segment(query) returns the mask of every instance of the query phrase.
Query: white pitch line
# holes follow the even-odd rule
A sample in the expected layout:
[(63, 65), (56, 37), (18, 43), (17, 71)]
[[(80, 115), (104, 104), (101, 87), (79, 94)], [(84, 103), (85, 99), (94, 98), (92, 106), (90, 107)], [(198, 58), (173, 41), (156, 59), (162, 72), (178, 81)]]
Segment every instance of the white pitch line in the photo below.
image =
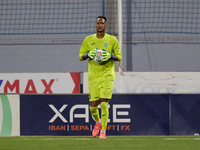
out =
[(163, 138), (163, 140), (200, 140), (200, 138)]

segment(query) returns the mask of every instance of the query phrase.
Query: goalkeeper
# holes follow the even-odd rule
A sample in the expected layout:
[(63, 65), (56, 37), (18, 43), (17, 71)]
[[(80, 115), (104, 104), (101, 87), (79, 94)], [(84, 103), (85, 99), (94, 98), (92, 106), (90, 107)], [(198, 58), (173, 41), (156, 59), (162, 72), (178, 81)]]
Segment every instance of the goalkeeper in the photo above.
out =
[[(100, 130), (100, 134), (99, 138), (101, 139), (105, 139), (106, 137), (107, 121), (108, 121), (109, 113), (108, 105), (109, 101), (112, 97), (113, 83), (114, 78), (115, 80), (115, 61), (121, 61), (122, 57), (122, 55), (118, 40), (114, 37), (104, 32), (107, 26), (106, 21), (107, 21), (106, 17), (102, 16), (98, 16), (96, 20), (96, 25), (95, 23), (96, 30), (96, 34), (91, 35), (86, 37), (83, 42), (81, 46), (79, 54), (79, 58), (81, 61), (84, 60), (89, 59), (88, 66), (89, 100), (90, 107), (90, 111), (92, 115), (96, 122), (96, 123), (92, 132), (92, 134), (95, 138), (99, 133)], [(101, 63), (97, 63), (93, 60), (95, 56), (96, 50), (97, 49), (99, 49), (103, 50), (102, 54), (103, 62)], [(98, 107), (99, 103), (101, 107), (101, 119), (99, 114)]]

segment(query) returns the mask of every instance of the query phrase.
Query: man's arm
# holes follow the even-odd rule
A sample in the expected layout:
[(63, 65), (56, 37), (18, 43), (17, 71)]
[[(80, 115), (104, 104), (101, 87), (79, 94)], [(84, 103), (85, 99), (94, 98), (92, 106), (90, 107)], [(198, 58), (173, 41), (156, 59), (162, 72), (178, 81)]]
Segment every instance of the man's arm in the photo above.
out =
[(118, 61), (118, 56), (114, 55), (113, 54), (113, 59), (114, 61)]
[(87, 38), (88, 37), (86, 37), (83, 42), (80, 48), (79, 55), (79, 60), (81, 60), (82, 61), (87, 59), (89, 57), (86, 57), (86, 56), (88, 52)]
[[(113, 43), (114, 41), (113, 45), (114, 44), (113, 48), (114, 50), (114, 55), (113, 53), (114, 59), (113, 60), (117, 61), (121, 61), (122, 59), (122, 55), (119, 43), (116, 37), (114, 37)], [(115, 58), (115, 56), (116, 56), (116, 57)]]
[(86, 60), (88, 57), (87, 58), (85, 53), (83, 56), (82, 54), (82, 60)]
[(89, 49), (88, 42), (89, 41), (90, 41), (88, 37), (86, 37), (83, 42), (80, 49), (79, 54), (79, 59), (82, 61), (88, 59), (86, 58), (94, 59), (96, 53), (96, 49), (92, 49), (94, 50)]
[(87, 45), (83, 43), (86, 43), (84, 41), (86, 40), (84, 40), (81, 46), (79, 53), (79, 60), (81, 60), (82, 61), (87, 59), (86, 57), (85, 59), (85, 55), (87, 54), (86, 48), (87, 50)]

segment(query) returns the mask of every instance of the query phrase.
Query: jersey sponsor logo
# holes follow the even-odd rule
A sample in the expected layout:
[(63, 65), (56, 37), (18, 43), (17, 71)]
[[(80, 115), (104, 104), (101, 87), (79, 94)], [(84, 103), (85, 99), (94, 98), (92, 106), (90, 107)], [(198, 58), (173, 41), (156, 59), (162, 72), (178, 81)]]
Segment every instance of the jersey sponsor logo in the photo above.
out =
[(90, 44), (92, 45), (96, 44), (94, 43)]

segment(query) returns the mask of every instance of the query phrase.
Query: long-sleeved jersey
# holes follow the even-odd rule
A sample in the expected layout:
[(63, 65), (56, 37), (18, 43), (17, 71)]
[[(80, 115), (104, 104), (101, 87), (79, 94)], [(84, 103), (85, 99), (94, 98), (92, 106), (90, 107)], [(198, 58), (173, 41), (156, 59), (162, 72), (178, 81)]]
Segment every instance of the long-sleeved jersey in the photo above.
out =
[[(119, 61), (122, 59), (122, 55), (118, 40), (113, 36), (105, 33), (105, 35), (102, 39), (98, 39), (96, 35), (96, 34), (91, 35), (86, 37), (83, 42), (80, 49), (79, 55), (79, 59), (82, 60), (82, 55), (86, 54), (90, 51), (97, 48), (98, 49), (104, 49), (109, 52), (109, 53), (117, 56)], [(105, 80), (115, 80), (115, 64), (113, 60), (109, 59), (108, 61), (100, 63), (97, 63), (93, 60), (89, 58), (88, 69), (88, 82), (102, 81)]]

